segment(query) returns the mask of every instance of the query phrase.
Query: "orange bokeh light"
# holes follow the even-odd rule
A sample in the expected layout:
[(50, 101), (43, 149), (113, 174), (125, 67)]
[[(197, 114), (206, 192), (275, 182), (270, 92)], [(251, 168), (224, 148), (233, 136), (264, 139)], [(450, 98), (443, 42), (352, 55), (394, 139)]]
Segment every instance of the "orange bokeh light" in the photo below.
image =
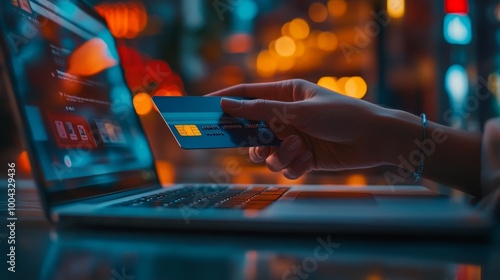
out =
[(366, 176), (365, 176), (361, 174), (353, 174), (349, 176), (348, 175), (346, 182), (346, 184), (352, 187), (363, 187), (367, 185), (368, 184)]
[(98, 73), (117, 64), (117, 60), (113, 58), (107, 45), (101, 38), (93, 38), (83, 44), (74, 51), (71, 55), (68, 62), (68, 68), (67, 73), (72, 75), (83, 76), (90, 76)]
[(296, 45), (294, 40), (290, 37), (286, 36), (281, 36), (283, 37), (278, 38), (274, 44), (275, 50), (280, 56), (288, 57), (293, 56), (296, 51)]
[(105, 18), (112, 34), (118, 38), (127, 38), (129, 39), (137, 37), (142, 30), (146, 27), (148, 18), (144, 4), (140, 2), (134, 2), (122, 3), (107, 3), (98, 5), (95, 7), (99, 14)]
[[(290, 33), (291, 37), (292, 37), (296, 39), (303, 39), (307, 38), (310, 32), (310, 28), (307, 22), (303, 19), (299, 18), (294, 18), (287, 27), (286, 23), (281, 32), (285, 31)], [(285, 35), (287, 34), (282, 34)]]
[(368, 88), (366, 81), (361, 77), (357, 76), (353, 77), (342, 77), (337, 80), (337, 78), (333, 77), (326, 76), (319, 79), (317, 84), (323, 87), (338, 93), (343, 94), (355, 98), (361, 99), (366, 95)]
[(329, 13), (333, 16), (338, 17), (344, 15), (347, 9), (347, 4), (345, 0), (330, 0), (327, 5)]
[(367, 91), (367, 85), (363, 78), (359, 77), (356, 76), (351, 78), (346, 82), (345, 87), (345, 91), (346, 95), (356, 98), (360, 99), (364, 97), (366, 95)]
[(18, 160), (18, 166), (21, 171), (27, 173), (31, 173), (31, 166), (27, 151), (22, 151), (18, 157), (17, 162)]
[(149, 113), (152, 110), (153, 106), (152, 100), (150, 95), (146, 93), (142, 92), (140, 93), (136, 94), (133, 99), (133, 101), (134, 107), (138, 115), (145, 115)]
[(182, 95), (181, 91), (177, 85), (173, 84), (165, 84), (157, 87), (154, 93), (154, 96), (182, 96)]
[(328, 15), (328, 11), (324, 4), (323, 4), (319, 2), (315, 2), (310, 5), (308, 13), (309, 13), (309, 17), (315, 22), (319, 22), (317, 23), (323, 22), (327, 19)]
[(400, 18), (404, 16), (405, 12), (405, 0), (387, 0), (387, 11), (389, 15), (393, 18)]
[(338, 44), (338, 40), (335, 34), (331, 32), (322, 32), (318, 35), (317, 40), (317, 46), (321, 49), (327, 51), (333, 51), (337, 48)]
[(277, 63), (276, 58), (268, 51), (264, 50), (258, 55), (257, 60), (257, 65), (256, 63), (258, 74), (264, 77), (269, 77), (275, 74), (276, 71), (278, 66)]
[(320, 86), (321, 86), (335, 92), (339, 92), (340, 90), (337, 83), (337, 79), (334, 77), (323, 77), (321, 78), (320, 78), (317, 84)]
[(162, 185), (171, 184), (175, 183), (175, 168), (173, 164), (167, 161), (160, 160), (156, 160), (155, 163), (156, 169), (158, 174), (159, 180)]

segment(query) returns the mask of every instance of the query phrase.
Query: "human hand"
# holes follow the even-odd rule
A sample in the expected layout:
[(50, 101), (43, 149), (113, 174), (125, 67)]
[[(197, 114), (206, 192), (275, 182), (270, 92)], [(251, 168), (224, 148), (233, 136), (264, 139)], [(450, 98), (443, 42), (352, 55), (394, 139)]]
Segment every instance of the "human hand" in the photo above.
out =
[(283, 141), (278, 148), (262, 147), (253, 147), (249, 149), (250, 160), (257, 163), (265, 161), (270, 170), (277, 172), (281, 170), (288, 179), (296, 179), (308, 171), (315, 170), (340, 170), (372, 167), (385, 163), (383, 152), (380, 145), (384, 137), (378, 129), (384, 116), (385, 109), (374, 104), (342, 95), (303, 80), (288, 80), (279, 82), (256, 84), (243, 84), (232, 87), (210, 94), (212, 96), (237, 96), (257, 99), (251, 100), (244, 100), (222, 99), (221, 104), (223, 110), (227, 113), (234, 116), (252, 120), (265, 120), (273, 130)]
[(484, 133), (482, 141), (481, 172), (482, 195), (485, 196), (496, 192), (496, 197), (500, 199), (500, 155), (499, 151), (500, 143), (500, 118), (495, 118), (487, 121), (484, 128)]

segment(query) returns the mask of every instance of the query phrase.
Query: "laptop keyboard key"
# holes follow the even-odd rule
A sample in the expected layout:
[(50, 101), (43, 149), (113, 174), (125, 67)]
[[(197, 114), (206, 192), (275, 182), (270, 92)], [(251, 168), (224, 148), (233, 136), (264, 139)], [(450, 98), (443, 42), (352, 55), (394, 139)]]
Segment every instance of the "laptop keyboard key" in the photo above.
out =
[(251, 198), (251, 201), (271, 201), (271, 202), (276, 200), (282, 195), (270, 195), (260, 194)]
[(117, 204), (112, 206), (122, 207), (133, 206), (131, 207), (172, 208), (180, 208), (187, 207), (201, 209), (209, 208), (224, 209), (252, 209), (256, 210), (265, 208), (289, 189), (285, 187), (249, 187), (239, 186), (235, 187), (219, 186), (201, 186), (197, 187), (191, 186), (176, 190), (163, 192), (154, 195), (150, 195), (129, 201)]

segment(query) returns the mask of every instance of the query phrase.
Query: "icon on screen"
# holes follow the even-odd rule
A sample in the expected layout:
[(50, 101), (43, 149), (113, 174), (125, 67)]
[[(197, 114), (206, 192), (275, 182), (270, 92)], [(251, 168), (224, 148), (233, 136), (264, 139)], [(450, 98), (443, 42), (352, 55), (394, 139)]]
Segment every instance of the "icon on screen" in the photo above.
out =
[(104, 125), (106, 131), (108, 135), (110, 140), (112, 143), (116, 143), (118, 139), (117, 139), (113, 124), (108, 122), (105, 122)]
[(95, 122), (99, 132), (100, 137), (103, 143), (110, 143), (110, 140), (107, 132), (103, 121), (99, 120), (96, 120)]
[(87, 132), (86, 134), (85, 129), (83, 125), (77, 125), (77, 128), (79, 132), (80, 136), (82, 140), (87, 141), (88, 139)]
[(64, 114), (49, 112), (48, 117), (51, 122), (54, 135), (55, 135), (55, 139), (59, 147), (63, 148), (76, 147), (80, 147), (84, 145), (89, 148), (93, 148), (97, 147), (92, 130), (85, 116), (80, 115)]
[(66, 127), (67, 129), (71, 140), (78, 140), (77, 136), (74, 130), (73, 126), (71, 122), (66, 122)]
[(71, 167), (72, 166), (72, 162), (69, 156), (70, 155), (65, 155), (64, 158), (64, 162), (67, 167)]
[(115, 124), (114, 129), (117, 139), (117, 143), (125, 144), (126, 142), (123, 132), (121, 127)]
[(55, 125), (56, 125), (56, 129), (59, 137), (63, 139), (67, 139), (68, 137), (66, 132), (62, 121), (54, 121)]

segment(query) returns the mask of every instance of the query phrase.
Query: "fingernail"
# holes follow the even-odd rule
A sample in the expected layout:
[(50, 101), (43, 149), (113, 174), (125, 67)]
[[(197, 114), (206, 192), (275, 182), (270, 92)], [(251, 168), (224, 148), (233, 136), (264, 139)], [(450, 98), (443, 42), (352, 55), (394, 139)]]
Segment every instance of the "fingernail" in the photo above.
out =
[(298, 162), (302, 163), (306, 163), (308, 161), (312, 158), (312, 153), (308, 152), (305, 152), (299, 157)]
[(241, 107), (241, 100), (237, 100), (228, 98), (222, 98), (221, 101), (221, 107), (229, 109), (236, 109)]
[(300, 147), (301, 143), (301, 139), (298, 137), (294, 136), (287, 145), (287, 151), (291, 152), (296, 150)]

